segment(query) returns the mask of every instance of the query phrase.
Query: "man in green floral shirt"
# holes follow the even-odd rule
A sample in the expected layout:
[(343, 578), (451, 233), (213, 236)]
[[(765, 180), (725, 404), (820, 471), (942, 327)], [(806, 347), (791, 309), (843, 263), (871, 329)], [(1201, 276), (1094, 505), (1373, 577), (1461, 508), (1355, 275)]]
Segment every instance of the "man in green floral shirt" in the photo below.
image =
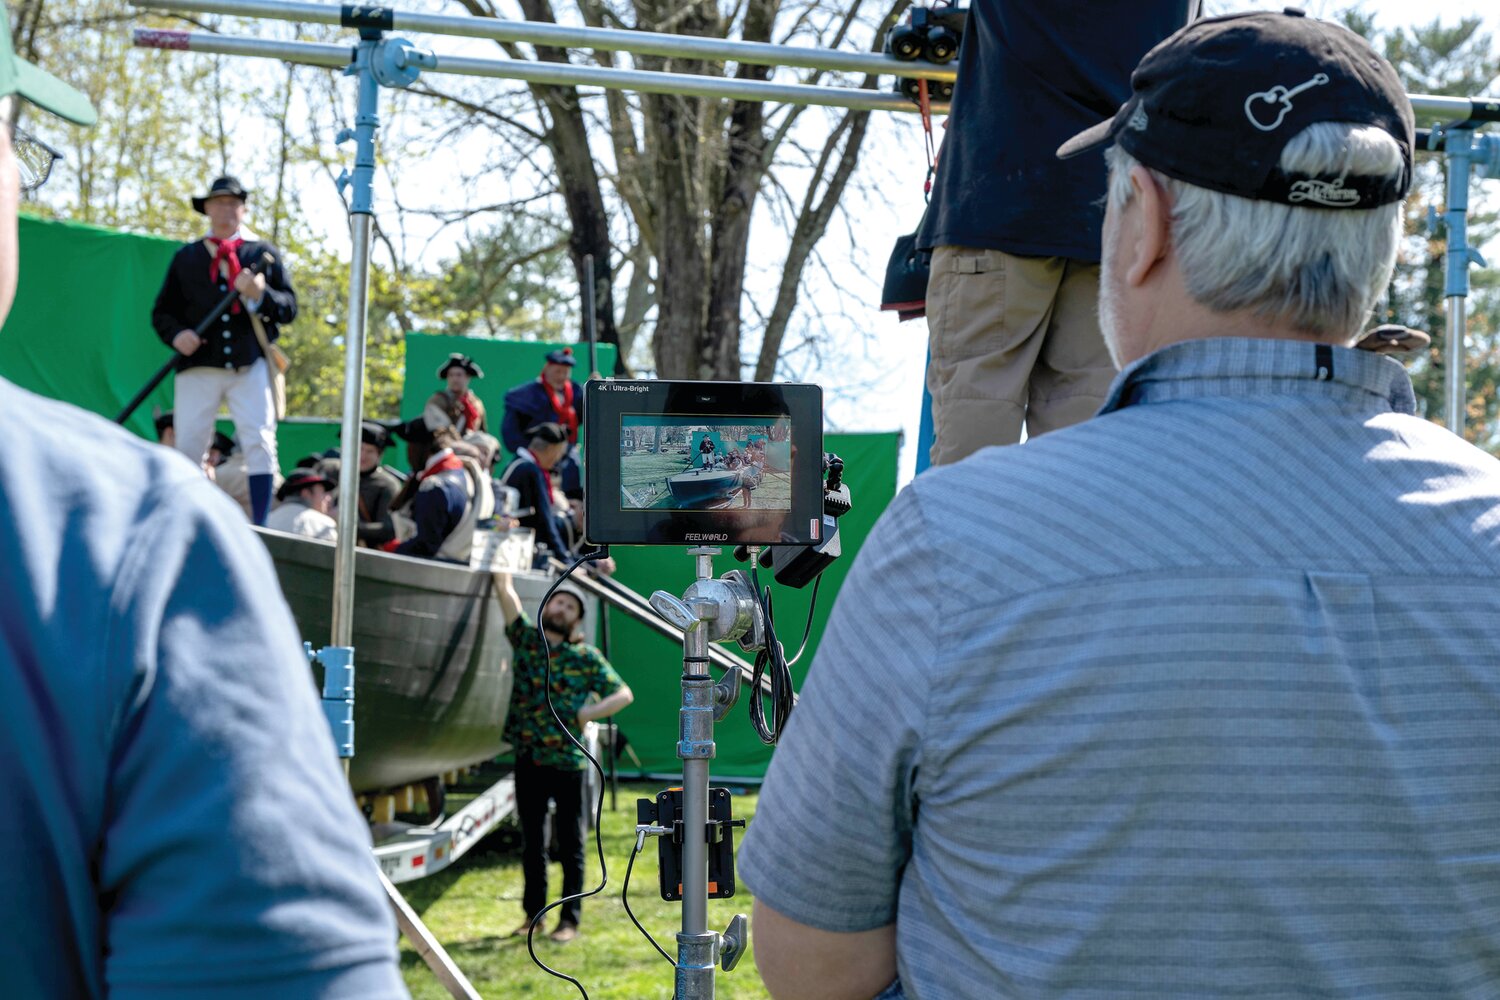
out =
[[(613, 715), (633, 701), (632, 692), (597, 648), (581, 642), (585, 598), (579, 589), (564, 582), (541, 611), (540, 629), (525, 613), (508, 575), (496, 574), (497, 588), (513, 653), (514, 686), (504, 736), (514, 749), (517, 808), (522, 829), (525, 921), (515, 933), (525, 933), (547, 899), (546, 847), (543, 834), (549, 799), (555, 803), (554, 824), (563, 871), (562, 895), (571, 897), (582, 891), (584, 870), (584, 794), (587, 759), (562, 730), (548, 708), (545, 688), (548, 668), (543, 633), (551, 653), (551, 704), (579, 741), (585, 722)], [(560, 920), (550, 938), (564, 944), (577, 936), (582, 902), (574, 898), (560, 907)]]

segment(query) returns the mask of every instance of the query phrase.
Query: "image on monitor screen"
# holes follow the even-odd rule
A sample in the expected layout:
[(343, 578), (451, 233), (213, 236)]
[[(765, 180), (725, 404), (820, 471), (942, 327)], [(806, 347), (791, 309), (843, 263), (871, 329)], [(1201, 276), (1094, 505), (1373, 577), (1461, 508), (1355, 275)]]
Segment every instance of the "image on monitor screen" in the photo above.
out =
[(715, 510), (738, 509), (790, 511), (791, 507), (791, 421), (784, 415), (690, 415), (626, 414), (620, 417), (620, 505), (622, 510)]

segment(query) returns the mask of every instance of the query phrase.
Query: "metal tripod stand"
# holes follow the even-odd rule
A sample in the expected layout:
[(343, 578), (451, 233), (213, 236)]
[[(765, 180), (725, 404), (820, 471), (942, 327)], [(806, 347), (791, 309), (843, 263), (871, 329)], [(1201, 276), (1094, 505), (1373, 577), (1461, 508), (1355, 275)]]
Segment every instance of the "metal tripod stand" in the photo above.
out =
[[(707, 906), (710, 891), (708, 848), (717, 831), (709, 816), (709, 769), (716, 750), (712, 728), (737, 702), (741, 687), (739, 671), (730, 671), (722, 682), (715, 683), (708, 671), (710, 643), (737, 641), (747, 650), (761, 649), (766, 640), (765, 618), (748, 574), (738, 569), (714, 580), (712, 560), (721, 550), (710, 546), (687, 550), (696, 559), (697, 578), (680, 599), (664, 591), (656, 591), (649, 600), (652, 608), (683, 631), (683, 667), (678, 756), (683, 761), (682, 812), (682, 915), (675, 974), (674, 1000), (711, 1000), (715, 994), (715, 965), (730, 972), (748, 947), (748, 920), (737, 913), (723, 934), (707, 929)], [(667, 836), (675, 832), (664, 825), (638, 826), (638, 835)]]

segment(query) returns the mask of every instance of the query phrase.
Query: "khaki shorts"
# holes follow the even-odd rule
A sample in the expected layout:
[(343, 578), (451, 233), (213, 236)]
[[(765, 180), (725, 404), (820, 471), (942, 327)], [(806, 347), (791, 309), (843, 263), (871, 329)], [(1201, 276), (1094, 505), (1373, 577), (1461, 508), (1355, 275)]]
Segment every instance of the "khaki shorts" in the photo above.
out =
[(934, 441), (930, 457), (933, 465), (953, 463), (986, 446), (1018, 443), (1023, 425), (1029, 438), (1086, 420), (1098, 410), (1116, 373), (1097, 325), (1099, 265), (1052, 257), (1023, 257), (986, 249), (944, 246), (933, 249), (927, 301), (931, 356), (926, 383), (933, 398)]

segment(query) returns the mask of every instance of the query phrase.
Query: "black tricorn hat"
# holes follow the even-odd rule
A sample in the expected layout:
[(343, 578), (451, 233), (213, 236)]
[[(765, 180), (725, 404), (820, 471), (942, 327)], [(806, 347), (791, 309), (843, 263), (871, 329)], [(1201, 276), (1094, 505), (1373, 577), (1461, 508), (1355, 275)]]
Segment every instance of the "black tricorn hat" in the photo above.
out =
[(466, 372), (472, 377), (480, 379), (485, 378), (482, 370), (469, 356), (459, 353), (451, 353), (448, 358), (439, 368), (437, 374), (438, 379), (445, 378), (450, 368), (457, 367)]
[(430, 443), (433, 438), (433, 432), (427, 425), (421, 415), (393, 427), (390, 432), (406, 441), (421, 443)]
[(568, 367), (575, 367), (576, 361), (571, 348), (561, 348), (548, 353), (545, 358), (546, 363), (564, 365)]
[(212, 447), (220, 452), (223, 456), (227, 457), (233, 453), (235, 449), (235, 443), (233, 439), (221, 431), (215, 430)]
[(371, 420), (361, 421), (361, 441), (372, 445), (382, 451), (390, 447), (392, 443), (390, 436), (393, 428), (379, 422)]
[(298, 469), (292, 470), (275, 493), (278, 500), (285, 500), (287, 496), (313, 486), (321, 485), (328, 489), (334, 488), (334, 482), (312, 469)]
[(169, 410), (163, 412), (158, 409), (153, 416), (153, 422), (158, 439), (160, 439), (166, 429), (174, 427), (174, 418), (173, 411)]
[(543, 422), (531, 426), (526, 433), (528, 440), (540, 439), (548, 444), (561, 444), (568, 440), (567, 433), (560, 424), (553, 422)]
[(206, 214), (205, 206), (208, 199), (221, 196), (229, 196), (237, 198), (243, 202), (248, 199), (249, 193), (241, 184), (237, 178), (231, 175), (226, 175), (213, 179), (208, 192), (201, 196), (193, 196), (191, 199), (194, 210), (200, 214)]

